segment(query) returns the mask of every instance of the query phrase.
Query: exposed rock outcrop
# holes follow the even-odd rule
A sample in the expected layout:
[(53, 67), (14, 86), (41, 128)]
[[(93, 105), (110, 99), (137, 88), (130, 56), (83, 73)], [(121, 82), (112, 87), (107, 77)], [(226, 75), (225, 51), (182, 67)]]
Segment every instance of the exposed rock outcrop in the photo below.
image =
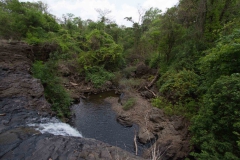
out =
[(188, 156), (191, 150), (190, 145), (190, 138), (188, 130), (189, 125), (187, 120), (182, 117), (178, 116), (174, 116), (170, 117), (165, 115), (163, 111), (157, 108), (152, 107), (150, 103), (146, 100), (142, 98), (139, 94), (132, 92), (125, 92), (125, 97), (134, 97), (136, 102), (133, 108), (127, 111), (124, 111), (120, 103), (116, 103), (118, 98), (110, 97), (104, 100), (112, 104), (113, 108), (117, 113), (120, 118), (123, 114), (125, 119), (127, 119), (132, 122), (139, 126), (139, 130), (137, 135), (139, 142), (146, 144), (147, 143), (153, 143), (152, 147), (144, 151), (143, 156), (145, 158), (149, 158), (153, 157), (152, 153), (156, 153), (156, 157), (161, 157), (161, 159), (171, 160), (184, 159)]
[(53, 159), (69, 159), (73, 160), (78, 159), (105, 159), (109, 160), (122, 159), (141, 159), (117, 147), (108, 145), (96, 140), (77, 137), (58, 136), (46, 133), (42, 134), (31, 126), (27, 125), (29, 122), (34, 123), (40, 123), (42, 117), (50, 117), (54, 114), (51, 110), (50, 105), (44, 97), (43, 92), (44, 91), (40, 81), (34, 78), (30, 75), (31, 61), (29, 57), (32, 57), (32, 47), (30, 47), (26, 44), (18, 42), (10, 44), (2, 41), (0, 43), (0, 159), (9, 159), (7, 160), (24, 159), (28, 160), (37, 159), (35, 160), (42, 159), (48, 160)]

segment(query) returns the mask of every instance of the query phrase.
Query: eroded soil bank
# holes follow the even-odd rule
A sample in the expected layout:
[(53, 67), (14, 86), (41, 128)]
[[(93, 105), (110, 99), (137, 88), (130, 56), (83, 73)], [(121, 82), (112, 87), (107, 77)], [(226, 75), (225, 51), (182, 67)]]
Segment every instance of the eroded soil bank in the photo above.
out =
[(38, 123), (41, 118), (46, 117), (50, 118), (55, 115), (51, 110), (50, 105), (46, 100), (43, 94), (44, 89), (39, 80), (32, 77), (30, 73), (30, 70), (35, 49), (31, 46), (20, 42), (8, 43), (5, 41), (0, 41), (0, 123), (0, 159), (8, 159), (12, 160), (19, 159), (24, 159), (28, 160), (37, 159), (72, 159), (70, 160), (79, 159), (113, 159), (111, 160), (120, 159), (124, 160), (127, 159), (141, 159), (117, 147), (112, 146), (93, 139), (82, 138), (78, 137), (60, 136), (45, 133), (43, 134), (33, 128), (34, 127), (27, 126), (27, 122)]

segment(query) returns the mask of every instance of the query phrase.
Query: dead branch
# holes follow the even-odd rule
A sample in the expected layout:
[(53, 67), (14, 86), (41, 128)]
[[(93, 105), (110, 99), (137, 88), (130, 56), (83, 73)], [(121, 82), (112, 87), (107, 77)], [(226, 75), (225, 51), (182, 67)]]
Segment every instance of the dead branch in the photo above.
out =
[(157, 96), (153, 91), (149, 90), (147, 86), (145, 86), (145, 90), (146, 89), (153, 94), (154, 97), (158, 97)]
[(137, 141), (137, 137), (136, 132), (135, 130), (134, 141), (136, 153), (136, 156), (138, 154), (138, 150)]
[(155, 83), (159, 76), (159, 70), (155, 75), (154, 79), (147, 85), (147, 88), (149, 88)]
[(71, 82), (69, 83), (73, 86), (78, 86), (78, 84)]

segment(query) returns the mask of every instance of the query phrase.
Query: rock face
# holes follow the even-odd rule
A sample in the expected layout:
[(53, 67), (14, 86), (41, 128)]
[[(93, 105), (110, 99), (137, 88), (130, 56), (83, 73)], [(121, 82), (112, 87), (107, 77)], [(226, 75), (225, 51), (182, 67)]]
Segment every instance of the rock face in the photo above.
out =
[(62, 136), (58, 136), (46, 133), (42, 134), (33, 128), (27, 125), (28, 122), (35, 123), (39, 123), (42, 117), (50, 117), (55, 114), (51, 111), (49, 103), (45, 99), (43, 93), (43, 87), (39, 80), (33, 78), (30, 74), (31, 60), (27, 57), (32, 57), (32, 49), (27, 45), (23, 43), (17, 43), (11, 44), (1, 41), (0, 42), (0, 159), (9, 159), (7, 160), (24, 159), (28, 160), (37, 159), (35, 160), (42, 159), (46, 160), (55, 159), (70, 159), (68, 160), (83, 159), (141, 159), (121, 149), (101, 142), (96, 140), (77, 137)]

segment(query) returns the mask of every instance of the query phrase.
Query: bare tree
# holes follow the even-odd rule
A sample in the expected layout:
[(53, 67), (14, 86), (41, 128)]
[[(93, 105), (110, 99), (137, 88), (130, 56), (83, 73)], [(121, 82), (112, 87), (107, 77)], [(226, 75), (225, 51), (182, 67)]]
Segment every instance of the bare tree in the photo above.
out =
[(98, 8), (94, 10), (96, 10), (97, 13), (98, 11), (99, 17), (98, 18), (102, 21), (100, 22), (107, 23), (111, 23), (112, 21), (110, 16), (109, 15), (112, 11), (107, 9), (101, 10), (103, 9)]

